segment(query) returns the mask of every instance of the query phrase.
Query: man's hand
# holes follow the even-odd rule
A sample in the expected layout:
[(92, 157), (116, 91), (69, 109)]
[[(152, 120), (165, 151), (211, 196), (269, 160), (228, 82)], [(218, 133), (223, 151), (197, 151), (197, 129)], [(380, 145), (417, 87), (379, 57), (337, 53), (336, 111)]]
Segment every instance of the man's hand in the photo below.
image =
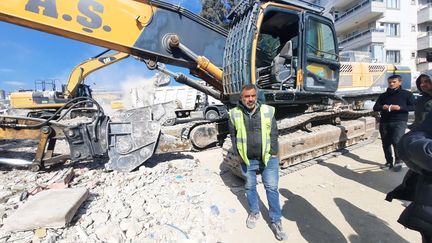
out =
[(394, 111), (400, 110), (400, 106), (398, 105), (391, 105), (391, 110), (396, 110)]
[(383, 105), (383, 110), (387, 110), (390, 111), (394, 110), (395, 111), (400, 110), (400, 106), (399, 105), (395, 105), (391, 104), (392, 105)]

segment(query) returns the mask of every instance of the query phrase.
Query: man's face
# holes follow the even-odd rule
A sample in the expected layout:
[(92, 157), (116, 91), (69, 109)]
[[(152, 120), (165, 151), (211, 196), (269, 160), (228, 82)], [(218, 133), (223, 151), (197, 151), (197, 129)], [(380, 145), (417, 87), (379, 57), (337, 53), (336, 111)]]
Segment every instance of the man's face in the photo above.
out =
[(391, 89), (398, 89), (401, 85), (401, 83), (398, 78), (393, 78), (395, 79), (389, 79), (388, 82), (388, 87)]
[(426, 77), (422, 77), (420, 81), (420, 86), (421, 90), (427, 92), (431, 92), (432, 90), (432, 84), (428, 78)]
[(255, 108), (256, 104), (257, 95), (256, 94), (256, 90), (254, 89), (244, 89), (241, 94), (241, 99), (242, 103), (246, 106), (247, 109), (252, 110)]

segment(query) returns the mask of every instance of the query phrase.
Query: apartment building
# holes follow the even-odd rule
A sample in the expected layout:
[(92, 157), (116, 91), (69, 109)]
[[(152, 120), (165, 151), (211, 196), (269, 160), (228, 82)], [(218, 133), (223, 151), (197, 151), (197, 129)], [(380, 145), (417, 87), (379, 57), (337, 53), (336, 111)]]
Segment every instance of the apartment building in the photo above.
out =
[[(411, 70), (415, 73), (418, 61), (417, 46), (419, 42), (418, 38), (417, 15), (418, 7), (417, 0), (320, 0), (319, 3), (326, 8), (326, 13), (333, 17), (338, 37), (339, 45), (343, 51), (352, 50), (370, 52), (373, 61), (378, 62), (392, 63), (398, 65), (409, 66)], [(427, 15), (432, 19), (432, 8), (428, 5)], [(432, 39), (428, 39), (428, 46), (432, 46)], [(427, 29), (427, 24), (423, 28)]]
[(417, 70), (422, 73), (427, 72), (430, 74), (432, 73), (432, 63), (427, 62), (426, 57), (427, 59), (428, 54), (431, 59), (432, 57), (432, 0), (418, 0), (418, 12), (417, 17), (418, 29), (417, 50), (418, 48), (417, 59)]

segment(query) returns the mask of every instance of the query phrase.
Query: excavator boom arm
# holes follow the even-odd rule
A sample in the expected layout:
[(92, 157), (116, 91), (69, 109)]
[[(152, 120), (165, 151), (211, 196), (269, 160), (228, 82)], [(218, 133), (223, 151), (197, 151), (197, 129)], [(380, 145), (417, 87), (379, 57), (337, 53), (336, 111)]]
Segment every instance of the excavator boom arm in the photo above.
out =
[[(109, 1), (93, 0), (5, 0), (0, 2), (0, 20), (81, 41), (119, 51), (142, 58), (192, 69), (196, 69), (196, 62), (180, 51), (171, 49), (167, 46), (168, 36), (175, 33), (183, 44), (191, 48), (194, 53), (205, 56), (211, 60), (216, 66), (222, 67), (223, 51), (227, 34), (225, 30), (196, 15), (180, 7), (160, 1), (128, 0), (113, 0)], [(199, 38), (195, 36), (201, 36), (206, 38)]]
[(110, 55), (102, 56), (98, 56), (87, 60), (81, 63), (74, 68), (69, 77), (65, 91), (65, 98), (70, 98), (75, 97), (75, 95), (79, 85), (83, 83), (86, 77), (91, 73), (102, 68), (115, 63), (129, 57), (129, 54), (124, 53), (120, 52), (117, 52)]
[[(144, 60), (151, 69), (151, 63), (164, 63), (187, 68), (198, 76), (220, 81), (222, 64), (227, 31), (196, 15), (180, 7), (157, 0), (112, 0), (108, 1), (96, 0), (6, 0), (0, 2), (0, 20), (11, 23), (118, 51), (124, 53), (118, 55), (131, 55)], [(69, 143), (72, 161), (81, 161), (105, 154), (111, 158), (106, 168), (123, 171), (130, 171), (144, 162), (153, 154), (158, 144), (173, 146), (173, 141), (169, 140), (159, 141), (160, 127), (164, 120), (173, 119), (173, 104), (161, 104), (125, 111), (119, 116), (123, 119), (111, 119), (103, 114), (103, 110), (98, 105), (98, 114), (91, 123), (73, 127), (77, 130), (68, 127), (64, 128), (64, 134)], [(55, 159), (44, 160), (53, 151), (57, 137), (52, 133), (45, 133), (41, 130), (44, 135), (39, 140), (38, 156), (34, 163), (37, 167), (47, 165), (49, 161), (59, 161)], [(76, 72), (70, 77), (66, 95), (73, 97), (76, 89), (92, 68), (86, 70), (86, 63), (83, 67), (76, 67)], [(0, 127), (18, 132), (14, 123), (26, 122), (27, 118), (20, 117), (4, 124), (0, 123)], [(32, 132), (41, 128), (37, 126), (24, 126), (28, 130), (22, 132)], [(14, 139), (9, 135), (0, 135), (1, 139)], [(72, 99), (77, 104), (87, 101)], [(48, 126), (52, 117), (42, 124)], [(66, 105), (60, 109), (68, 109), (65, 114), (70, 110)], [(173, 40), (177, 42), (178, 46), (173, 45)], [(31, 138), (38, 139), (34, 133)], [(93, 104), (98, 103), (90, 99)], [(79, 139), (78, 143), (73, 139)], [(204, 56), (208, 59), (200, 58)]]

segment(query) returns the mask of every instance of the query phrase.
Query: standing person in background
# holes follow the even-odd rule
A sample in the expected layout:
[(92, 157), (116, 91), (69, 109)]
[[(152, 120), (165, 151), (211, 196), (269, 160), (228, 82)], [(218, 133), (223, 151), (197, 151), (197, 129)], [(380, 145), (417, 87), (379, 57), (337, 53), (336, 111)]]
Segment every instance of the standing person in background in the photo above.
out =
[[(374, 111), (379, 111), (381, 116), (379, 127), (382, 143), (382, 145), (386, 161), (385, 166), (391, 168), (395, 171), (399, 171), (401, 169), (402, 163), (396, 150), (397, 143), (404, 134), (407, 127), (408, 116), (408, 112), (414, 110), (414, 97), (412, 93), (401, 88), (402, 80), (401, 76), (397, 75), (393, 75), (388, 78), (388, 87), (386, 91), (379, 96), (373, 108)], [(396, 159), (393, 161), (392, 145)]]
[(418, 127), (422, 122), (425, 118), (426, 114), (430, 111), (432, 111), (432, 82), (429, 76), (425, 74), (421, 74), (416, 80), (416, 84), (417, 88), (421, 95), (416, 101), (415, 104), (415, 119), (413, 123), (410, 127), (410, 129), (414, 129)]
[(260, 213), (258, 195), (256, 188), (257, 180), (257, 173), (261, 173), (263, 184), (265, 188), (269, 207), (269, 215), (271, 222), (270, 226), (277, 240), (287, 240), (287, 235), (282, 228), (281, 219), (281, 209), (279, 199), (278, 185), (279, 179), (279, 161), (277, 156), (278, 150), (278, 131), (276, 121), (274, 116), (275, 110), (272, 106), (257, 103), (257, 89), (255, 85), (250, 84), (242, 87), (240, 95), (240, 100), (236, 108), (232, 109), (229, 113), (230, 119), (229, 126), (234, 152), (242, 160), (241, 167), (242, 172), (246, 179), (245, 187), (247, 200), (250, 211), (246, 221), (246, 226), (251, 229), (255, 228), (257, 220), (260, 218)]

